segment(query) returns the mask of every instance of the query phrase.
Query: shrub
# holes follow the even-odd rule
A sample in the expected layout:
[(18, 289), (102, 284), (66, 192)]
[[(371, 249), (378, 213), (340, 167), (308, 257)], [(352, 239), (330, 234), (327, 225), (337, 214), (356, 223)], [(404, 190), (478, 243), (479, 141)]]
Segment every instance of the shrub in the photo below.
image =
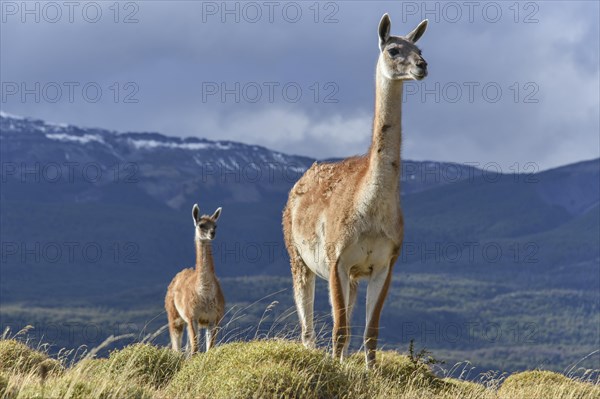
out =
[(172, 381), (167, 390), (168, 394), (183, 398), (216, 398), (312, 398), (337, 397), (349, 389), (349, 382), (341, 372), (339, 364), (322, 351), (305, 349), (301, 344), (283, 340), (269, 340), (265, 341), (242, 342), (223, 345), (204, 353), (198, 354), (188, 361)]
[(148, 344), (136, 344), (128, 346), (121, 350), (113, 351), (110, 355), (107, 365), (112, 373), (123, 375), (128, 378), (132, 378), (136, 379), (143, 384), (148, 384), (154, 387), (159, 388), (167, 384), (171, 379), (179, 370), (183, 361), (183, 354), (175, 352), (167, 348), (161, 348)]
[(534, 370), (514, 374), (507, 378), (502, 385), (499, 391), (499, 395), (501, 399), (512, 399), (523, 398), (536, 399), (557, 398), (582, 399), (594, 399), (600, 397), (600, 386), (571, 379), (561, 374), (549, 371)]
[(59, 372), (62, 368), (60, 362), (50, 358), (44, 353), (31, 349), (26, 345), (13, 339), (0, 340), (0, 370), (8, 373), (13, 372), (21, 373), (40, 372), (41, 369), (45, 374), (51, 374)]
[(490, 398), (497, 399), (497, 396), (494, 390), (488, 389), (481, 384), (473, 382), (451, 378), (445, 378), (442, 380), (444, 385), (442, 389), (439, 390), (439, 398), (482, 398), (480, 399)]
[(16, 398), (41, 398), (90, 399), (94, 398), (103, 399), (150, 399), (156, 396), (151, 387), (144, 386), (135, 379), (128, 378), (126, 373), (118, 375), (111, 372), (108, 359), (84, 359), (67, 370), (64, 374), (50, 378), (43, 385), (37, 381), (28, 381), (19, 388), (19, 394)]
[(377, 359), (374, 368), (367, 372), (365, 368), (364, 353), (355, 353), (341, 366), (346, 369), (347, 378), (351, 378), (354, 383), (354, 392), (352, 397), (373, 398), (401, 397), (403, 395), (415, 395), (427, 398), (444, 387), (443, 382), (433, 374), (427, 365), (421, 362), (416, 362), (408, 356), (402, 355), (394, 351), (385, 351), (379, 350), (377, 354)]

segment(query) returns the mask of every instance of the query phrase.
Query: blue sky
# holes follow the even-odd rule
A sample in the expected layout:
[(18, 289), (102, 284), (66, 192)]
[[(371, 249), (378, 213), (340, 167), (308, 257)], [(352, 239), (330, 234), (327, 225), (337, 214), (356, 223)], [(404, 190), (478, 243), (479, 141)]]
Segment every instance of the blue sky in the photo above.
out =
[(171, 135), (233, 140), (262, 145), (281, 151), (320, 158), (345, 156), (362, 153), (368, 148), (374, 101), (374, 68), (378, 53), (377, 25), (384, 11), (391, 15), (393, 35), (409, 33), (424, 17), (431, 21), (419, 44), (430, 67), (427, 80), (405, 85), (403, 157), (407, 159), (499, 164), (505, 170), (531, 162), (543, 169), (600, 156), (599, 49), (599, 2), (377, 2), (355, 1), (333, 2), (203, 2), (181, 1), (120, 2), (75, 2), (69, 8), (62, 3), (30, 2), (24, 10), (21, 2), (1, 1), (0, 67), (2, 86), (1, 108), (6, 112), (60, 122), (126, 131), (156, 131)]

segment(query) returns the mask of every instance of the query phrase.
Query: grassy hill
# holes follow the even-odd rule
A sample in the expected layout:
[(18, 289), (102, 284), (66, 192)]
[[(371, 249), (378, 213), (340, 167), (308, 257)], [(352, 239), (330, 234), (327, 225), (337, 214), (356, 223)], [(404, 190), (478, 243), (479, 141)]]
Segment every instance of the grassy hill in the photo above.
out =
[(74, 399), (203, 398), (219, 399), (236, 398), (357, 398), (508, 399), (562, 399), (594, 399), (600, 396), (600, 379), (585, 372), (567, 375), (546, 371), (534, 370), (506, 376), (491, 376), (472, 382), (437, 375), (433, 373), (426, 357), (413, 351), (405, 355), (392, 351), (379, 351), (376, 368), (366, 371), (362, 354), (354, 354), (341, 364), (324, 351), (304, 349), (301, 344), (283, 339), (256, 340), (222, 345), (206, 353), (197, 354), (190, 358), (147, 343), (139, 343), (111, 352), (108, 359), (97, 359), (89, 355), (81, 355), (78, 360), (67, 363), (62, 359), (50, 359), (43, 351), (31, 349), (15, 339), (2, 339), (0, 343), (0, 398), (70, 398)]

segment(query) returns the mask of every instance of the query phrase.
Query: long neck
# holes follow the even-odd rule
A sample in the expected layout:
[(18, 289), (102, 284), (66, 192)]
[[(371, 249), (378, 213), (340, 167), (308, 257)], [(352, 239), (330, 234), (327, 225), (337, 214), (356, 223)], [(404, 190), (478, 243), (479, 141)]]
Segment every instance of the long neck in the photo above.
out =
[(198, 239), (195, 239), (196, 253), (196, 262), (197, 284), (200, 286), (204, 284), (209, 283), (212, 279), (214, 275), (214, 267), (211, 242)]
[(376, 80), (375, 111), (372, 140), (369, 154), (369, 172), (368, 177), (371, 183), (397, 192), (399, 187), (401, 138), (402, 134), (401, 121), (402, 94), (403, 84), (401, 80), (392, 80), (385, 77), (381, 69), (381, 61), (377, 63)]

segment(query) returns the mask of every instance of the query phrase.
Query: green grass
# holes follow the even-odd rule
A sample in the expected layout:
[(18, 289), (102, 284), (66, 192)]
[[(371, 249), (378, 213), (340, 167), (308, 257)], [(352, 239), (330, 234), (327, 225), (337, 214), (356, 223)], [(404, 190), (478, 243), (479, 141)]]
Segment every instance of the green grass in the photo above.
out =
[[(14, 339), (2, 339), (0, 345), (0, 397), (7, 398), (133, 399), (178, 398), (382, 398), (482, 399), (553, 398), (590, 399), (600, 397), (600, 380), (590, 378), (572, 378), (550, 371), (528, 371), (510, 376), (503, 383), (503, 378), (488, 378), (482, 383), (437, 377), (427, 365), (415, 358), (393, 351), (379, 351), (375, 369), (366, 371), (362, 353), (355, 353), (341, 363), (333, 359), (328, 352), (316, 349), (310, 350), (296, 342), (282, 339), (255, 340), (248, 342), (234, 342), (218, 346), (207, 353), (202, 353), (189, 357), (149, 344), (135, 344), (113, 352), (106, 359), (86, 358), (66, 364), (66, 359), (51, 359), (42, 351), (33, 349)], [(50, 373), (40, 373), (40, 366), (51, 360), (55, 366)]]

